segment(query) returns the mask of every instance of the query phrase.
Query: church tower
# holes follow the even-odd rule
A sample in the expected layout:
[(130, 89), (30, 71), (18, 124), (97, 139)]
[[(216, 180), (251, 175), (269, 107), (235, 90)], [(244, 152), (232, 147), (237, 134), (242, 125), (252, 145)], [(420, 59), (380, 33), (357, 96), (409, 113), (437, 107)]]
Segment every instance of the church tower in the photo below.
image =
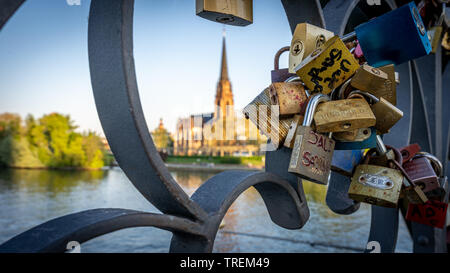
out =
[(228, 71), (226, 55), (225, 32), (224, 33), (222, 43), (222, 53), (221, 68), (220, 77), (217, 86), (215, 101), (215, 115), (214, 113), (216, 119), (226, 117), (227, 115), (227, 105), (229, 110), (233, 112), (228, 114), (234, 114), (234, 106), (233, 95), (230, 82), (228, 76)]

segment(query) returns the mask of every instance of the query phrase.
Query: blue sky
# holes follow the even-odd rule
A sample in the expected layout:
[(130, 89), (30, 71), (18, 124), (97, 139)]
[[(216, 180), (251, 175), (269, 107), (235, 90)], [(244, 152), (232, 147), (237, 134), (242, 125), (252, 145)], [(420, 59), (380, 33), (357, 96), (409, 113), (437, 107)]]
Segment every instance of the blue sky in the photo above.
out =
[[(27, 0), (0, 32), (0, 112), (13, 112), (24, 116), (29, 113), (37, 116), (54, 111), (70, 115), (80, 127), (80, 131), (91, 129), (103, 134), (94, 103), (90, 81), (87, 50), (87, 27), (90, 1), (82, 0), (79, 6), (69, 6), (65, 0)], [(136, 0), (134, 23), (134, 52), (138, 83), (143, 108), (149, 128), (154, 129), (162, 117), (167, 128), (173, 133), (177, 118), (197, 113), (212, 112), (214, 108), (214, 97), (220, 69), (221, 43), (223, 25), (206, 20), (195, 15), (195, 0)], [(271, 0), (256, 0), (254, 4), (254, 23), (246, 27), (226, 26), (228, 65), (236, 109), (241, 109), (270, 83), (270, 72), (273, 68), (273, 56), (278, 49), (290, 44), (291, 34), (281, 1)], [(287, 67), (287, 53), (281, 57), (281, 67)]]

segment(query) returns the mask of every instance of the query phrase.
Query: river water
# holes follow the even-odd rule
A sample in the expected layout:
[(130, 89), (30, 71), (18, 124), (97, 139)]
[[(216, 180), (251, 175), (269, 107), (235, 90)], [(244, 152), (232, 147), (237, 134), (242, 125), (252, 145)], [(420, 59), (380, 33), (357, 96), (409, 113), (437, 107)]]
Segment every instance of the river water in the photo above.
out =
[[(160, 212), (148, 202), (133, 186), (119, 167), (107, 170), (90, 171), (22, 170), (0, 170), (0, 243), (34, 226), (59, 216), (93, 208), (122, 208), (156, 212)], [(326, 187), (305, 181), (304, 186), (310, 210), (310, 220), (301, 230), (286, 230), (271, 222), (264, 204), (256, 190), (252, 188), (243, 193), (231, 207), (225, 217), (225, 225), (218, 231), (213, 252), (356, 252), (365, 248), (370, 228), (370, 206), (362, 204), (360, 209), (352, 215), (344, 216), (333, 213), (325, 204)], [(151, 227), (142, 227), (117, 231), (94, 239), (81, 245), (81, 252), (168, 252), (171, 233)], [(215, 174), (214, 172), (184, 171), (171, 171), (172, 174), (184, 190), (190, 195), (207, 179)], [(402, 218), (400, 225), (396, 252), (412, 252), (412, 242)]]

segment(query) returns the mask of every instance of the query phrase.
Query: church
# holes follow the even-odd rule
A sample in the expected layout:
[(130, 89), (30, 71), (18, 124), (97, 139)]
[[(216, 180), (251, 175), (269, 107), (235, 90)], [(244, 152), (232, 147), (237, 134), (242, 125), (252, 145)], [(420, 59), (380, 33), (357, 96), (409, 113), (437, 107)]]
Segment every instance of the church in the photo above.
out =
[(260, 144), (267, 143), (267, 138), (259, 133), (259, 131), (254, 124), (244, 117), (241, 111), (236, 112), (234, 108), (233, 92), (230, 80), (228, 74), (228, 69), (226, 53), (226, 43), (224, 34), (222, 41), (222, 50), (220, 74), (217, 85), (214, 103), (214, 112), (191, 115), (188, 117), (178, 119), (174, 136), (174, 155), (198, 155), (221, 156), (244, 156), (261, 155), (265, 153), (260, 150)]

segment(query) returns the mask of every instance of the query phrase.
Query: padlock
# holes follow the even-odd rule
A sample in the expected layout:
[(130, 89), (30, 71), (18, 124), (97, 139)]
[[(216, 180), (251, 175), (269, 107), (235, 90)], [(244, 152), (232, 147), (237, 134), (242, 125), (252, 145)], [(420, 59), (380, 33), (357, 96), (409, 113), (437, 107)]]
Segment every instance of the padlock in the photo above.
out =
[(201, 17), (215, 22), (232, 25), (239, 26), (246, 26), (253, 23), (253, 4), (252, 0), (229, 0), (225, 1), (221, 0), (196, 0), (196, 14)]
[(371, 128), (360, 128), (354, 130), (341, 132), (337, 132), (333, 134), (333, 138), (337, 141), (342, 142), (361, 142), (365, 140), (366, 140), (372, 136), (372, 132)]
[(291, 124), (293, 120), (293, 118), (280, 119), (278, 113), (272, 113), (273, 108), (278, 112), (280, 107), (277, 105), (273, 105), (271, 101), (269, 92), (270, 88), (268, 87), (263, 91), (251, 102), (243, 109), (243, 113), (246, 118), (251, 120), (261, 132), (261, 133), (270, 138), (272, 144), (277, 148), (283, 143), (288, 133)]
[[(381, 68), (375, 68), (368, 65), (364, 64), (356, 71), (354, 76), (351, 79), (350, 84), (353, 88), (370, 93), (378, 97), (383, 97), (394, 105), (396, 105), (396, 92), (395, 73), (393, 65), (386, 66)], [(389, 72), (389, 76), (387, 72), (384, 72), (385, 70)]]
[(306, 23), (301, 23), (296, 26), (291, 43), (289, 57), (289, 73), (295, 73), (295, 67), (300, 64), (304, 57), (308, 56), (310, 54), (317, 48), (324, 44), (326, 41), (334, 36), (334, 33), (325, 29)]
[(277, 82), (284, 82), (289, 78), (290, 78), (297, 75), (293, 73), (289, 73), (288, 68), (279, 69), (279, 60), (282, 53), (287, 52), (289, 51), (290, 47), (286, 46), (278, 50), (275, 55), (274, 60), (274, 70), (271, 71), (271, 79), (272, 83)]
[(284, 142), (284, 146), (292, 149), (294, 145), (295, 136), (298, 126), (301, 126), (304, 116), (299, 114), (295, 115), (294, 116), (290, 126), (288, 133)]
[(441, 44), (443, 48), (449, 51), (450, 51), (450, 26), (445, 33), (442, 40)]
[(422, 204), (428, 201), (428, 199), (419, 186), (414, 183), (411, 179), (407, 173), (403, 168), (401, 162), (403, 162), (401, 152), (393, 147), (389, 146), (385, 146), (383, 140), (382, 142), (381, 136), (377, 135), (377, 144), (376, 149), (378, 156), (374, 157), (370, 159), (369, 164), (373, 164), (387, 167), (395, 169), (399, 171), (403, 176), (402, 182), (404, 186), (401, 190), (402, 190), (411, 203), (420, 203)]
[(355, 130), (358, 131), (362, 131), (357, 133), (360, 135), (363, 135), (363, 137), (357, 137), (349, 141), (344, 135), (347, 133), (352, 133), (352, 131), (347, 132), (343, 132), (333, 133), (333, 138), (336, 142), (335, 146), (335, 150), (351, 150), (364, 149), (368, 149), (376, 147), (376, 130), (373, 126), (369, 128), (364, 128)]
[(359, 67), (358, 63), (342, 41), (338, 36), (334, 36), (325, 42), (325, 44), (316, 49), (301, 62), (295, 69), (296, 74), (297, 74), (311, 92), (320, 92), (324, 94), (329, 94), (334, 89), (338, 87), (353, 75)]
[[(374, 205), (393, 208), (397, 207), (398, 200), (400, 195), (402, 184), (404, 178), (400, 171), (392, 168), (369, 164), (370, 156), (375, 152), (375, 148), (371, 148), (367, 153), (363, 164), (358, 165), (355, 169), (349, 189), (348, 194), (350, 198), (356, 201), (368, 203)], [(399, 152), (395, 159), (401, 161), (401, 155)]]
[(359, 89), (354, 91), (350, 92), (349, 96), (354, 94), (358, 94), (362, 95), (368, 99), (370, 103), (370, 108), (376, 118), (375, 128), (377, 129), (377, 134), (384, 134), (388, 133), (391, 128), (403, 117), (403, 112), (382, 97), (378, 98), (370, 93), (360, 91)]
[[(402, 166), (403, 165), (396, 160), (389, 159), (388, 162), (389, 163), (391, 167), (395, 168), (398, 170), (402, 173), (404, 177), (403, 182), (404, 187), (402, 189), (402, 196), (406, 196), (408, 199), (410, 203), (419, 204), (423, 204), (427, 202), (428, 198), (422, 190), (420, 186), (415, 184), (409, 176)], [(401, 154), (397, 149), (393, 148), (390, 148), (396, 151), (401, 157)], [(380, 136), (377, 136), (377, 140), (378, 138)]]
[[(427, 153), (418, 153), (409, 161), (403, 164), (403, 167), (410, 177), (415, 184), (420, 186), (422, 190), (425, 194), (435, 189), (440, 187), (438, 175), (433, 167), (429, 161), (433, 160), (435, 165), (438, 164), (442, 166), (440, 162), (437, 159), (437, 158)], [(442, 167), (439, 168), (442, 169)]]
[[(418, 10), (413, 1), (408, 4), (400, 7), (355, 27), (355, 33), (368, 64), (374, 67), (378, 67), (390, 64), (398, 65), (416, 58), (429, 54), (431, 50), (431, 44), (428, 38), (427, 32)], [(355, 35), (350, 34), (342, 39), (347, 42), (347, 38)]]
[(317, 109), (314, 115), (314, 120), (317, 132), (323, 133), (328, 132), (338, 132), (349, 131), (361, 128), (367, 128), (375, 125), (376, 121), (375, 115), (374, 115), (368, 102), (363, 98), (348, 98), (350, 99), (345, 99), (330, 101), (318, 105)]
[(442, 202), (435, 200), (431, 200), (425, 204), (409, 204), (408, 207), (405, 219), (408, 221), (416, 222), (422, 224), (438, 228), (443, 228), (446, 224), (446, 217), (448, 205), (447, 203)]
[(419, 152), (421, 151), (421, 148), (419, 144), (415, 143), (414, 143), (399, 149), (402, 155), (403, 159), (402, 165), (403, 164), (408, 161), (413, 157)]
[(432, 47), (431, 53), (436, 53), (437, 48), (441, 46), (441, 40), (443, 33), (444, 29), (442, 25), (445, 18), (445, 10), (446, 6), (445, 3), (442, 3), (442, 8), (441, 13), (439, 17), (436, 21), (434, 25), (435, 26), (430, 27), (428, 31), (427, 32), (428, 37), (431, 43), (431, 47)]
[(279, 112), (280, 116), (292, 115), (300, 113), (301, 108), (302, 108), (307, 100), (306, 92), (301, 82), (277, 82), (271, 84), (269, 88), (269, 92), (271, 101), (273, 105), (279, 105)]
[(316, 183), (327, 185), (329, 178), (332, 158), (334, 149), (335, 141), (326, 135), (320, 134), (314, 131), (311, 126), (313, 120), (313, 116), (318, 104), (325, 101), (329, 101), (329, 97), (322, 94), (316, 94), (311, 97), (306, 109), (302, 125), (297, 128), (293, 150), (288, 171), (297, 174), (303, 178)]

